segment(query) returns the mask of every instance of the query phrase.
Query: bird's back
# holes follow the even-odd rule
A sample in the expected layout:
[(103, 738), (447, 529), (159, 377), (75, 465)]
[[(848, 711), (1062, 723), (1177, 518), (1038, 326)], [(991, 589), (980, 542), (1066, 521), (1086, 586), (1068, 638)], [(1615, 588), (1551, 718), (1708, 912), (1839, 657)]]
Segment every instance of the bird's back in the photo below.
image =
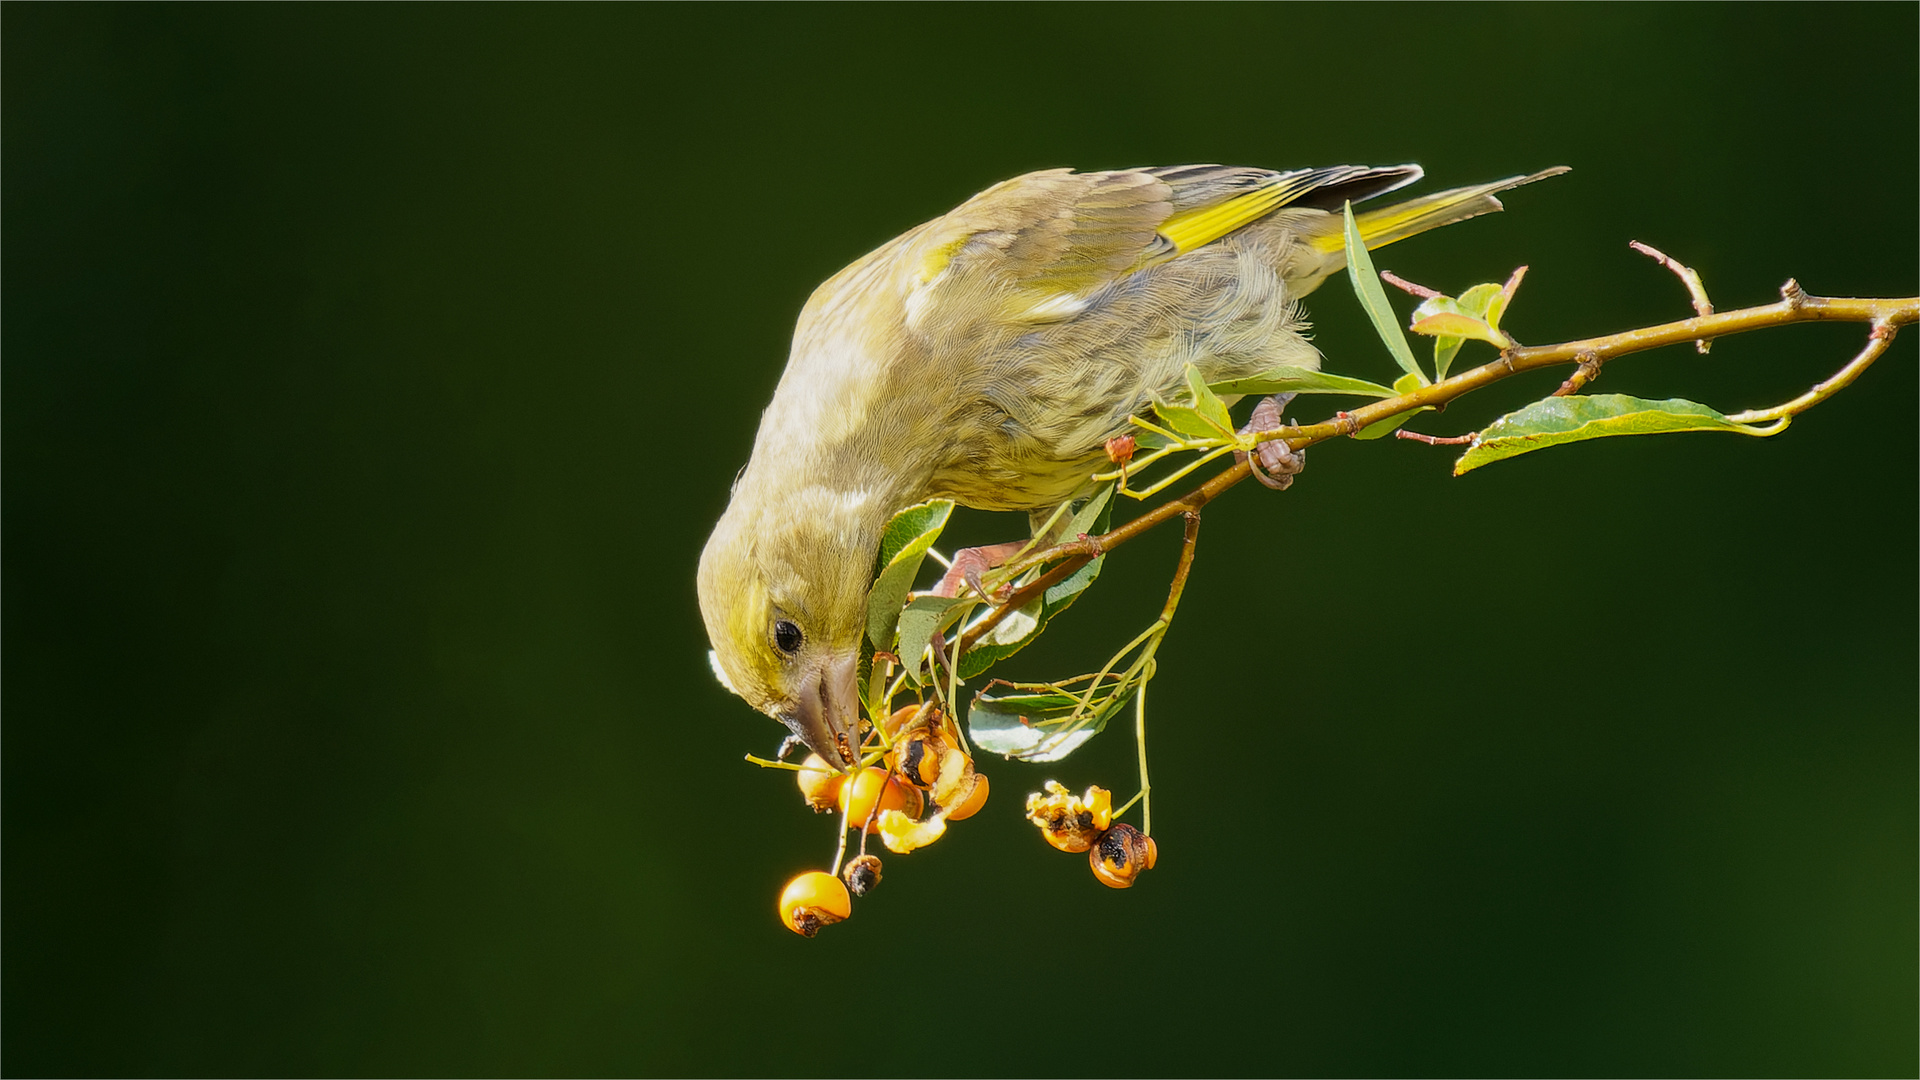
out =
[[(1211, 382), (1254, 374), (1280, 364), (1317, 368), (1320, 355), (1305, 338), (1297, 301), (1343, 265), (1339, 208), (1419, 179), (1417, 166), (1344, 167), (1288, 172), (1204, 165), (1081, 173), (1050, 169), (1006, 181), (877, 250), (818, 289), (802, 315), (788, 372), (761, 432), (812, 440), (814, 456), (842, 475), (891, 475), (907, 501), (937, 495), (985, 509), (1046, 509), (1073, 495), (1101, 459), (1106, 440), (1129, 431), (1128, 417), (1183, 392), (1185, 367), (1193, 363)], [(1462, 189), (1446, 206), (1458, 217), (1499, 208), (1497, 200)]]

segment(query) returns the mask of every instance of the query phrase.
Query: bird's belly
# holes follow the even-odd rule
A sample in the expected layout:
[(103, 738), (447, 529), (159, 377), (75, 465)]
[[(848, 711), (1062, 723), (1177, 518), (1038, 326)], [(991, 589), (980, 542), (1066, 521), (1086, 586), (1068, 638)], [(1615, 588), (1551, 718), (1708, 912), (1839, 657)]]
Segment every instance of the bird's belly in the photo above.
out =
[(964, 468), (945, 469), (935, 474), (929, 488), (929, 496), (950, 498), (961, 505), (976, 509), (1028, 511), (1053, 507), (1080, 494), (1092, 485), (1091, 478), (1107, 460), (1102, 452), (1075, 460), (1038, 460), (983, 462)]

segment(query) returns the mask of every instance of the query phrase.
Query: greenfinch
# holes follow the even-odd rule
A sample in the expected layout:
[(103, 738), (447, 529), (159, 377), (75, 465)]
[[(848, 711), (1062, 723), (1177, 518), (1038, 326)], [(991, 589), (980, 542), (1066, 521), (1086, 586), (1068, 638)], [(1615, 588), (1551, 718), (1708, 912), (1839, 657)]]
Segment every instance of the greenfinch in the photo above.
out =
[[(731, 690), (781, 723), (829, 764), (851, 766), (859, 740), (857, 672), (868, 596), (882, 529), (897, 511), (933, 497), (987, 510), (1024, 510), (1038, 518), (1086, 490), (1110, 439), (1131, 431), (1128, 418), (1183, 395), (1189, 363), (1212, 382), (1254, 375), (1281, 364), (1317, 369), (1321, 356), (1306, 336), (1300, 300), (1345, 264), (1342, 208), (1419, 180), (1419, 166), (1347, 166), (1280, 172), (1248, 167), (1190, 165), (1091, 172), (1042, 170), (999, 183), (854, 262), (815, 290), (799, 317), (787, 366), (761, 421), (751, 457), (700, 557), (698, 592), (715, 671)], [(1355, 217), (1369, 249), (1501, 208), (1494, 194), (1561, 169), (1418, 197)]]

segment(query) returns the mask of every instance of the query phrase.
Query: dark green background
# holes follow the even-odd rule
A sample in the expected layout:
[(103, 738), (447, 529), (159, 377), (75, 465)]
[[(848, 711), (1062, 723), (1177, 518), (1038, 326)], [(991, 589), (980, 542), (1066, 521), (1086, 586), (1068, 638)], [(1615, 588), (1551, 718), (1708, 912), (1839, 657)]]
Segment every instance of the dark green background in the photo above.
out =
[[(1131, 740), (1115, 731), (1058, 768), (990, 762), (994, 802), (932, 850), (897, 860), (854, 920), (808, 943), (775, 922), (778, 885), (831, 850), (785, 778), (741, 763), (779, 733), (713, 684), (693, 594), (694, 562), (782, 365), (793, 318), (813, 285), (878, 242), (1029, 168), (1215, 161), (1279, 166), (1418, 161), (1443, 185), (1568, 163), (1573, 174), (1512, 195), (1509, 211), (1383, 252), (1381, 266), (1450, 290), (1533, 266), (1508, 325), (1524, 341), (1558, 340), (1686, 315), (1679, 284), (1624, 245), (1637, 237), (1697, 265), (1723, 308), (1770, 301), (1788, 275), (1827, 295), (1911, 295), (1916, 274), (1916, 7), (1855, 7), (711, 7), (15, 6), (4, 10), (4, 1067), (8, 1073), (1906, 1074), (1916, 1071), (1916, 348), (1904, 339), (1857, 385), (1774, 441), (1695, 436), (1588, 443), (1450, 480), (1451, 452), (1400, 442), (1326, 445), (1291, 493), (1239, 490), (1208, 513), (1198, 567), (1152, 698), (1159, 868), (1121, 894), (1038, 842), (1017, 805), (1046, 776), (1131, 790)], [(1791, 397), (1858, 348), (1859, 327), (1800, 327), (1618, 361), (1596, 389), (1751, 407)], [(1052, 678), (1083, 670), (1152, 617), (1175, 549), (1168, 534), (1111, 559), (1110, 579), (1005, 675)], [(1332, 367), (1379, 379), (1389, 366), (1338, 279), (1312, 300)], [(1551, 388), (1556, 374), (1494, 389), (1420, 426), (1460, 432)], [(973, 516), (962, 539), (1002, 539), (1014, 522)]]

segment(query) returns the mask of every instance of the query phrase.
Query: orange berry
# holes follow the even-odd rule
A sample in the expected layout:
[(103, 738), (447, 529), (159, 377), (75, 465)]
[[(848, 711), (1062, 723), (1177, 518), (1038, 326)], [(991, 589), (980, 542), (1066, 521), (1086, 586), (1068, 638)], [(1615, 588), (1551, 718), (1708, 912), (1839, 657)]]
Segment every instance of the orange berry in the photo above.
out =
[[(847, 816), (848, 824), (856, 829), (866, 825), (869, 832), (878, 832), (877, 819), (879, 812), (891, 809), (900, 811), (911, 817), (919, 816), (922, 801), (918, 792), (890, 777), (887, 770), (869, 766), (842, 784), (838, 796), (838, 806)], [(868, 825), (869, 819), (874, 819), (874, 824)]]
[(820, 871), (809, 871), (798, 876), (787, 884), (780, 898), (778, 910), (781, 920), (789, 929), (806, 937), (813, 937), (821, 927), (844, 920), (851, 915), (851, 901), (846, 886), (833, 875)]
[(916, 717), (922, 707), (919, 703), (915, 703), (903, 707), (893, 712), (883, 720), (882, 726), (889, 740), (897, 739), (905, 726)]
[(985, 775), (975, 773), (973, 786), (967, 795), (947, 813), (947, 818), (951, 821), (962, 820), (972, 816), (980, 810), (987, 801), (989, 788), (988, 779)]
[(1157, 858), (1157, 846), (1152, 840), (1127, 823), (1118, 823), (1100, 837), (1089, 853), (1090, 866), (1096, 878), (1109, 887), (1122, 889), (1130, 887), (1140, 872), (1153, 866)]
[(846, 775), (832, 770), (819, 754), (810, 754), (802, 764), (802, 769), (795, 774), (798, 787), (806, 802), (817, 812), (824, 812), (835, 808)]
[(897, 744), (888, 756), (889, 763), (896, 766), (898, 774), (909, 783), (924, 788), (931, 788), (939, 778), (945, 743), (937, 736), (925, 731), (914, 731)]

